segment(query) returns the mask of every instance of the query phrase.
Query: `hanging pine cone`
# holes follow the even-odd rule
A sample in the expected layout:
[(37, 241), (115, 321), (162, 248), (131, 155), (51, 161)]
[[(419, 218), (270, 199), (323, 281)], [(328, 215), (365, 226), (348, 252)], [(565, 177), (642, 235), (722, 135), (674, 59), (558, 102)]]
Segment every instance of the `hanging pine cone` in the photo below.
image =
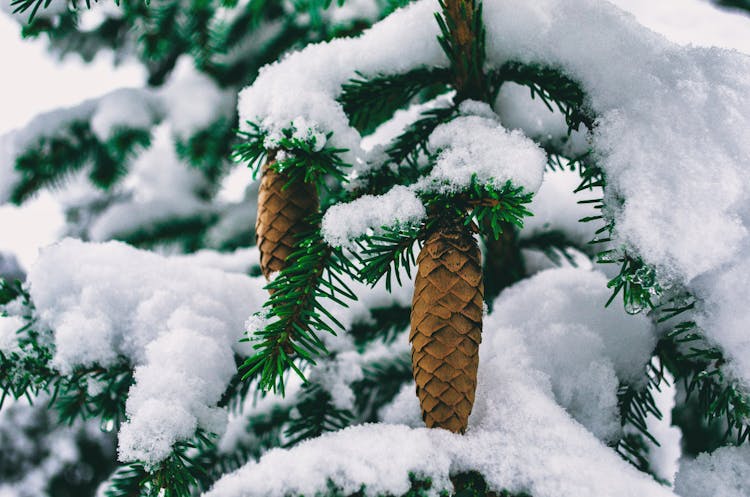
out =
[(289, 177), (285, 174), (274, 171), (269, 166), (275, 161), (271, 153), (268, 161), (263, 167), (258, 197), (258, 212), (256, 224), (257, 245), (259, 249), (261, 270), (267, 279), (274, 273), (285, 269), (288, 256), (293, 252), (300, 235), (308, 232), (313, 228), (307, 220), (309, 216), (317, 212), (319, 208), (319, 200), (315, 184), (298, 181), (289, 182)]
[(456, 433), (464, 433), (475, 397), (483, 312), (483, 288), (481, 258), (477, 243), (468, 228), (456, 226), (438, 229), (426, 241), (417, 260), (418, 269), (416, 277), (411, 317), (411, 333), (413, 374), (424, 420), (427, 426), (443, 428)]

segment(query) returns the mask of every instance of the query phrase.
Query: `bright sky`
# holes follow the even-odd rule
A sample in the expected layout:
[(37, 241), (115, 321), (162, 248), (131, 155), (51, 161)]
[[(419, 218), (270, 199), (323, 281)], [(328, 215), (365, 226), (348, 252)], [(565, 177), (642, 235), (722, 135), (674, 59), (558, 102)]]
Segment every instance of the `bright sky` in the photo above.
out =
[[(0, 12), (0, 67), (5, 68), (0, 96), (0, 134), (21, 126), (40, 112), (74, 104), (82, 100), (94, 97), (118, 87), (140, 86), (145, 78), (140, 66), (131, 63), (114, 69), (111, 57), (100, 57), (91, 64), (84, 64), (80, 58), (70, 56), (61, 63), (47, 55), (42, 41), (21, 41), (19, 24)], [(640, 22), (676, 42), (722, 46), (750, 53), (750, 16), (719, 11), (705, 0), (612, 0), (615, 4), (633, 13)], [(0, 207), (0, 251), (5, 250), (16, 254), (27, 269), (36, 257), (38, 248), (55, 241), (62, 223), (62, 216), (52, 195), (46, 193), (18, 208), (8, 206)]]

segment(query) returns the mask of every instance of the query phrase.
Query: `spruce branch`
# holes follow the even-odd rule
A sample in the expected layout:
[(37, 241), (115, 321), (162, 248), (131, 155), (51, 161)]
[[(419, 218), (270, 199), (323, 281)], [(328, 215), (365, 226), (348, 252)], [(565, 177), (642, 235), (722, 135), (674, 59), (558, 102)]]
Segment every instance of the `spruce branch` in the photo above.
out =
[[(42, 391), (50, 394), (48, 406), (57, 410), (60, 422), (71, 424), (78, 419), (99, 419), (102, 426), (110, 430), (118, 427), (125, 418), (125, 403), (133, 378), (132, 366), (127, 359), (121, 357), (115, 364), (107, 368), (96, 365), (75, 368), (70, 374), (63, 375), (51, 365), (54, 352), (51, 332), (40, 329), (35, 314), (34, 306), (28, 293), (18, 281), (12, 285), (0, 280), (0, 301), (17, 301), (22, 311), (21, 316), (25, 324), (16, 331), (16, 347), (7, 351), (0, 351), (0, 408), (8, 395), (16, 399), (24, 397), (31, 402)], [(90, 388), (94, 383), (98, 387), (92, 392)]]
[[(244, 340), (254, 342), (254, 355), (247, 359), (243, 365), (244, 379), (257, 378), (262, 391), (272, 389), (284, 394), (285, 374), (291, 369), (304, 380), (305, 378), (300, 366), (307, 364), (315, 364), (315, 357), (328, 355), (328, 351), (317, 333), (321, 331), (335, 335), (335, 330), (344, 328), (327, 308), (327, 300), (346, 307), (344, 299), (357, 300), (356, 296), (343, 280), (344, 276), (354, 276), (354, 269), (351, 263), (340, 250), (328, 246), (317, 229), (301, 238), (296, 251), (289, 256), (287, 266), (267, 287), (272, 295), (264, 305), (269, 321), (264, 329), (256, 331)], [(313, 225), (319, 225), (319, 217)]]
[(116, 130), (108, 141), (102, 143), (92, 131), (88, 122), (73, 122), (53, 136), (41, 138), (16, 159), (15, 168), (20, 176), (20, 180), (12, 192), (11, 201), (19, 205), (44, 187), (59, 187), (71, 176), (85, 166), (91, 164), (89, 178), (94, 185), (105, 190), (109, 188), (124, 176), (127, 171), (127, 164), (133, 153), (150, 144), (150, 132), (147, 130), (123, 128)]
[(300, 401), (296, 405), (296, 414), (291, 419), (284, 433), (287, 440), (284, 446), (289, 447), (293, 446), (304, 440), (317, 437), (327, 432), (337, 431), (346, 427), (352, 422), (353, 414), (348, 410), (338, 408), (333, 404), (331, 394), (319, 385), (310, 383), (303, 387)]
[(355, 321), (349, 331), (349, 335), (353, 337), (355, 344), (359, 350), (363, 352), (369, 343), (378, 342), (389, 344), (394, 342), (398, 337), (400, 333), (407, 329), (410, 323), (410, 308), (397, 304), (384, 307), (375, 307), (370, 309), (368, 320), (362, 321)]
[(618, 406), (621, 418), (621, 422), (623, 426), (630, 426), (636, 429), (638, 433), (656, 445), (660, 445), (658, 441), (648, 429), (646, 417), (652, 416), (661, 421), (663, 416), (658, 407), (653, 396), (652, 389), (659, 389), (659, 380), (649, 376), (649, 383), (645, 386), (641, 388), (636, 388), (631, 385), (621, 385), (617, 393), (618, 399)]
[(507, 226), (523, 227), (523, 217), (534, 215), (525, 206), (531, 202), (534, 194), (524, 192), (523, 187), (515, 187), (510, 180), (498, 188), (493, 180), (481, 181), (473, 174), (469, 185), (461, 191), (440, 192), (439, 185), (433, 185), (437, 189), (422, 192), (420, 196), (430, 212), (442, 218), (460, 219), (467, 226), (474, 226), (479, 225), (479, 229), (486, 229), (486, 235), (498, 240)]
[(105, 485), (104, 496), (110, 497), (191, 497), (195, 489), (200, 488), (201, 484), (206, 482), (208, 475), (201, 463), (201, 455), (207, 450), (214, 445), (214, 437), (198, 429), (193, 440), (178, 442), (174, 447), (170, 456), (161, 462), (154, 468), (150, 468), (140, 462), (136, 462), (124, 465), (117, 469)]
[[(629, 314), (637, 314), (646, 309), (654, 309), (656, 300), (664, 292), (657, 278), (656, 271), (640, 258), (625, 253), (618, 260), (621, 264), (620, 273), (608, 282), (608, 287), (614, 291), (605, 305), (609, 306), (618, 294), (622, 293), (624, 308)], [(608, 262), (607, 256), (617, 251), (606, 251), (599, 254), (599, 262)]]
[(549, 110), (553, 111), (555, 107), (564, 115), (570, 131), (579, 130), (581, 123), (589, 129), (593, 129), (595, 118), (594, 114), (588, 106), (585, 93), (580, 84), (564, 74), (561, 70), (539, 64), (527, 64), (511, 60), (489, 75), (493, 94), (497, 93), (504, 82), (512, 82), (529, 87), (532, 98), (539, 97)]
[(373, 286), (385, 275), (386, 289), (390, 292), (394, 276), (399, 286), (401, 285), (401, 269), (411, 279), (411, 267), (417, 263), (414, 253), (414, 247), (421, 235), (423, 226), (397, 226), (393, 227), (382, 227), (382, 234), (368, 236), (358, 242), (361, 253), (356, 254), (362, 264), (358, 274), (361, 280)]
[[(19, 281), (8, 283), (0, 278), (0, 301), (3, 305), (15, 301), (22, 310), (20, 314), (23, 324), (16, 332), (16, 347), (9, 350), (0, 350), (0, 409), (8, 395), (16, 399), (26, 397), (30, 403), (40, 390), (45, 389), (51, 380), (57, 376), (50, 365), (53, 353), (49, 341), (49, 337), (37, 330), (36, 321), (34, 314), (34, 305), (28, 292)], [(6, 312), (0, 306), (0, 316), (8, 316)]]
[[(363, 367), (364, 378), (353, 384), (352, 388), (356, 395), (355, 402), (357, 419), (361, 422), (378, 422), (378, 410), (392, 400), (398, 393), (404, 384), (412, 380), (412, 370), (410, 354), (406, 353), (388, 359), (376, 361)], [(409, 322), (408, 313), (405, 322), (401, 322), (398, 331), (408, 330)]]
[(215, 224), (220, 217), (213, 209), (207, 208), (182, 216), (174, 216), (168, 219), (155, 221), (132, 228), (112, 233), (111, 238), (121, 241), (140, 248), (153, 249), (169, 244), (179, 247), (186, 253), (194, 252), (202, 248), (205, 236), (208, 229)]
[(579, 250), (584, 253), (590, 252), (586, 247), (582, 247), (563, 232), (558, 230), (552, 230), (533, 234), (533, 235), (519, 240), (519, 247), (523, 249), (533, 249), (538, 250), (544, 254), (551, 262), (557, 266), (561, 266), (564, 260), (572, 266), (576, 266), (576, 261), (571, 249)]
[[(211, 185), (215, 185), (223, 176), (227, 169), (227, 158), (231, 156), (236, 137), (236, 119), (229, 119), (225, 117), (221, 117), (208, 127), (195, 133), (187, 139), (176, 137), (175, 149), (179, 157), (202, 172)], [(207, 201), (214, 191), (206, 191), (202, 195)]]
[[(707, 340), (702, 331), (693, 320), (679, 321), (660, 340), (657, 346), (657, 354), (665, 368), (671, 372), (675, 379), (684, 384), (688, 399), (695, 398), (704, 419), (710, 422), (716, 420), (723, 419), (726, 423), (725, 441), (739, 445), (746, 442), (750, 436), (750, 396), (745, 388), (727, 374), (723, 367), (726, 362), (723, 352)], [(694, 303), (689, 299), (680, 305), (667, 307), (663, 310), (662, 321), (666, 322), (683, 313), (692, 310)]]
[(495, 187), (493, 181), (481, 182), (474, 175), (469, 186), (458, 192), (442, 193), (438, 189), (419, 192), (421, 199), (431, 214), (427, 222), (416, 225), (398, 225), (381, 227), (378, 234), (365, 236), (358, 240), (359, 250), (352, 255), (360, 262), (359, 279), (373, 287), (385, 275), (387, 291), (391, 291), (393, 278), (401, 286), (401, 270), (405, 272), (407, 277), (411, 277), (411, 267), (416, 264), (414, 249), (419, 240), (426, 238), (436, 226), (448, 220), (460, 222), (467, 226), (476, 227), (477, 223), (485, 228), (487, 236), (497, 240), (509, 226), (523, 227), (523, 218), (533, 214), (524, 206), (531, 201), (533, 194), (525, 193), (522, 187), (514, 187), (509, 180), (499, 189)]
[[(256, 123), (247, 121), (248, 130), (239, 133), (242, 142), (235, 147), (234, 156), (235, 160), (247, 163), (252, 170), (255, 178), (260, 173), (264, 164), (268, 163), (273, 170), (283, 174), (289, 178), (289, 182), (298, 181), (317, 184), (323, 187), (328, 187), (322, 178), (329, 176), (339, 182), (346, 182), (345, 169), (349, 167), (339, 156), (346, 150), (331, 147), (326, 144), (333, 133), (323, 134), (312, 128), (298, 130), (293, 122), (282, 129), (278, 135), (273, 135)], [(269, 156), (274, 162), (268, 162)]]
[[(98, 418), (103, 428), (109, 431), (119, 429), (120, 424), (125, 420), (125, 406), (128, 392), (134, 381), (132, 366), (126, 359), (122, 358), (117, 364), (106, 369), (96, 367), (76, 370), (71, 375), (55, 377), (46, 388), (52, 392), (49, 402), (50, 407), (54, 407), (58, 412), (61, 422), (71, 424), (78, 419), (87, 419)], [(101, 390), (92, 394), (89, 387), (93, 384), (98, 385)]]
[(27, 22), (31, 24), (40, 8), (47, 9), (52, 2), (52, 0), (11, 0), (10, 6), (13, 10), (12, 13), (15, 14), (23, 13), (31, 9)]
[(618, 442), (614, 450), (626, 461), (640, 471), (651, 475), (657, 481), (664, 483), (656, 474), (649, 459), (649, 447), (645, 437), (639, 433), (626, 433)]
[(396, 111), (406, 106), (422, 91), (431, 87), (440, 87), (444, 90), (449, 80), (447, 71), (443, 69), (437, 69), (419, 68), (404, 74), (392, 75), (383, 74), (368, 78), (361, 73), (342, 86), (342, 92), (338, 98), (350, 120), (350, 124), (365, 134), (371, 133), (378, 126), (393, 116)]
[(447, 122), (457, 115), (457, 107), (447, 107), (427, 110), (423, 112), (418, 120), (410, 124), (388, 147), (386, 152), (393, 163), (398, 164), (407, 163), (414, 172), (405, 179), (416, 182), (420, 174), (418, 160), (421, 154), (429, 155), (427, 145), (430, 135), (439, 125)]

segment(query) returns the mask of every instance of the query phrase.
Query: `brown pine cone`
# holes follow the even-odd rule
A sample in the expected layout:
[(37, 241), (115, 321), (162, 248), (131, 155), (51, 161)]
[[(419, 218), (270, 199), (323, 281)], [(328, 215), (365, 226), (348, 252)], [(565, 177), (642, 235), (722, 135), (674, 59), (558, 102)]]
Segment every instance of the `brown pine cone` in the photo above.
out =
[(411, 333), (413, 374), (424, 420), (427, 426), (447, 429), (455, 433), (464, 433), (475, 398), (483, 313), (483, 284), (480, 252), (477, 243), (468, 228), (452, 227), (438, 229), (426, 241), (417, 260), (418, 269), (416, 277), (411, 316)]
[(258, 212), (256, 224), (257, 245), (259, 249), (261, 269), (266, 278), (270, 279), (271, 274), (280, 271), (286, 267), (286, 260), (294, 250), (300, 236), (314, 228), (306, 219), (319, 211), (319, 200), (315, 184), (296, 181), (290, 183), (287, 175), (272, 170), (269, 166), (274, 162), (272, 158), (263, 168), (258, 197)]

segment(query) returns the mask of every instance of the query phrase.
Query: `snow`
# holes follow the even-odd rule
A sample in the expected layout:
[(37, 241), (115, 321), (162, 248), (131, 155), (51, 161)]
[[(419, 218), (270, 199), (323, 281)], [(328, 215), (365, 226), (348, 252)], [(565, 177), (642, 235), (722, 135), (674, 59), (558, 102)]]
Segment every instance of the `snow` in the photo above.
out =
[(189, 264), (212, 268), (219, 269), (225, 272), (246, 274), (250, 271), (252, 267), (259, 265), (259, 252), (257, 247), (251, 247), (247, 248), (239, 248), (232, 252), (217, 252), (209, 249), (205, 249), (189, 254), (172, 256), (171, 259), (184, 261)]
[(750, 480), (746, 477), (750, 471), (750, 447), (746, 445), (739, 447), (722, 447), (711, 453), (701, 453), (696, 459), (683, 461), (678, 472), (675, 485), (676, 492), (682, 497), (744, 497), (750, 494)]
[(551, 111), (540, 97), (532, 97), (529, 88), (512, 82), (502, 85), (493, 106), (504, 126), (509, 129), (520, 129), (527, 136), (542, 144), (551, 144), (572, 157), (584, 153), (590, 146), (588, 136), (589, 130), (582, 126), (568, 134), (569, 130), (563, 115), (555, 105)]
[(350, 126), (341, 106), (334, 99), (340, 92), (340, 86), (354, 76), (355, 70), (369, 77), (381, 73), (398, 74), (420, 66), (447, 65), (447, 60), (434, 38), (438, 35), (438, 26), (432, 19), (435, 3), (417, 2), (400, 9), (356, 39), (338, 39), (328, 42), (312, 45), (262, 69), (254, 84), (241, 92), (238, 106), (241, 126), (245, 126), (246, 121), (261, 123), (270, 130), (285, 127), (296, 118), (303, 117), (318, 125), (321, 129), (332, 132), (332, 146), (350, 150), (342, 155), (343, 160), (353, 165), (357, 163), (356, 158), (361, 154), (359, 133)]
[(127, 200), (113, 203), (90, 225), (89, 234), (93, 241), (102, 241), (133, 232), (160, 222), (206, 214), (211, 211), (209, 205), (198, 198), (197, 193), (206, 182), (199, 169), (187, 167), (176, 155), (174, 144), (169, 135), (169, 127), (164, 125), (154, 129), (151, 147), (138, 156), (130, 166), (130, 170), (121, 187), (127, 194)]
[[(614, 371), (627, 377), (645, 364), (654, 340), (647, 320), (628, 317), (620, 310), (602, 310), (601, 304), (606, 295), (601, 274), (581, 270), (569, 269), (548, 271), (501, 294), (485, 324), (485, 339), (482, 344), (477, 399), (467, 433), (463, 436), (436, 429), (409, 428), (422, 425), (412, 386), (405, 386), (394, 402), (380, 412), (390, 423), (356, 426), (308, 441), (288, 450), (274, 449), (239, 470), (222, 478), (205, 497), (263, 497), (324, 493), (330, 481), (345, 494), (357, 492), (364, 483), (367, 497), (381, 494), (400, 495), (409, 490), (409, 473), (433, 479), (433, 495), (451, 486), (449, 475), (474, 469), (483, 474), (492, 488), (516, 492), (525, 491), (536, 497), (627, 496), (672, 496), (672, 492), (627, 464), (558, 405), (556, 387), (569, 381), (576, 367), (581, 374), (604, 369), (611, 373), (590, 383), (608, 388), (613, 396), (618, 384), (611, 381)], [(600, 408), (598, 392), (578, 391), (580, 402), (567, 408), (572, 412), (595, 411)], [(537, 320), (527, 324), (529, 308), (539, 304), (548, 306), (533, 313)], [(621, 349), (619, 339), (634, 345), (633, 350)], [(587, 358), (601, 361), (594, 369), (585, 363)], [(539, 367), (555, 370), (548, 374)], [(539, 340), (547, 341), (537, 350)]]
[(571, 268), (543, 271), (504, 291), (496, 302), (491, 319), (497, 324), (518, 331), (527, 348), (534, 368), (548, 375), (557, 401), (594, 434), (605, 440), (613, 440), (619, 433), (619, 418), (616, 395), (618, 380), (635, 386), (643, 386), (646, 368), (656, 343), (656, 336), (648, 317), (627, 315), (619, 306), (604, 307), (610, 293), (606, 286), (607, 278), (599, 272)]
[(523, 187), (526, 192), (534, 192), (539, 189), (546, 164), (546, 154), (534, 142), (518, 131), (508, 132), (494, 119), (478, 116), (461, 116), (447, 123), (438, 126), (430, 136), (428, 147), (438, 154), (434, 167), (428, 176), (421, 181), (420, 188), (427, 191), (434, 191), (442, 193), (457, 192), (468, 188), (474, 179), (478, 184), (488, 184), (498, 191), (509, 181), (516, 187)]
[(206, 245), (210, 247), (221, 247), (228, 241), (235, 241), (238, 239), (247, 239), (248, 243), (253, 238), (253, 234), (248, 232), (248, 226), (254, 226), (256, 220), (257, 208), (257, 190), (254, 190), (250, 197), (241, 202), (224, 206), (220, 213), (221, 218), (212, 226), (208, 229), (205, 235)]
[[(595, 232), (600, 226), (593, 222), (579, 222), (582, 218), (601, 214), (591, 203), (577, 203), (580, 201), (601, 198), (602, 192), (600, 188), (591, 191), (585, 190), (578, 193), (573, 193), (581, 181), (577, 172), (568, 170), (562, 171), (547, 171), (541, 186), (528, 208), (535, 216), (524, 218), (524, 226), (521, 232), (521, 238), (528, 238), (556, 231), (562, 232), (571, 241), (582, 247), (595, 238)], [(600, 246), (596, 246), (597, 251), (604, 248)]]
[[(493, 28), (488, 31), (488, 58), (493, 61), (511, 58), (560, 66), (582, 83), (600, 117), (592, 142), (607, 173), (611, 200), (616, 193), (627, 200), (616, 216), (619, 239), (635, 247), (647, 261), (655, 264), (669, 276), (674, 275), (687, 282), (699, 274), (719, 266), (733, 257), (746, 231), (737, 220), (736, 208), (742, 193), (738, 186), (742, 171), (739, 159), (750, 145), (742, 134), (739, 115), (750, 102), (746, 97), (749, 84), (738, 75), (750, 72), (750, 60), (738, 54), (716, 49), (680, 48), (637, 25), (632, 18), (604, 3), (582, 0), (572, 4), (549, 0), (541, 3), (501, 2), (487, 4), (484, 21)], [(722, 191), (722, 199), (715, 198), (717, 187)], [(573, 31), (567, 28), (573, 25), (581, 27)]]
[(0, 137), (0, 203), (7, 202), (16, 183), (20, 180), (20, 176), (15, 170), (15, 163), (17, 158), (31, 148), (37, 146), (40, 140), (62, 135), (73, 122), (90, 122), (93, 131), (98, 138), (106, 140), (111, 137), (112, 132), (118, 128), (148, 126), (159, 120), (158, 104), (147, 90), (135, 89), (119, 89), (98, 98), (89, 99), (70, 107), (57, 109), (38, 115), (22, 128), (9, 132)]
[[(426, 192), (453, 193), (468, 189), (473, 181), (500, 190), (509, 181), (515, 186), (533, 192), (539, 189), (546, 164), (546, 155), (536, 144), (517, 131), (508, 132), (497, 122), (497, 117), (488, 105), (471, 101), (462, 103), (460, 110), (466, 115), (437, 127), (430, 136), (429, 149), (438, 156), (431, 173), (411, 187), (396, 186), (385, 194), (377, 196), (365, 195), (352, 202), (332, 206), (325, 214), (322, 224), (322, 232), (327, 242), (334, 246), (354, 247), (356, 239), (370, 232), (376, 232), (383, 227), (393, 227), (420, 224), (426, 217), (426, 210), (417, 194)], [(389, 128), (382, 133), (391, 133), (403, 119), (413, 118), (414, 112), (410, 111), (394, 119), (397, 123), (386, 123)]]
[(0, 312), (0, 352), (10, 352), (18, 350), (18, 342), (16, 332), (23, 327), (26, 323), (24, 320), (16, 316), (2, 316), (2, 312)]
[(709, 338), (720, 346), (726, 357), (733, 359), (723, 367), (733, 371), (735, 375), (742, 379), (745, 385), (750, 385), (750, 334), (748, 334), (747, 324), (750, 319), (750, 308), (747, 304), (747, 291), (750, 287), (750, 250), (745, 249), (740, 260), (713, 274), (700, 278), (694, 285), (699, 302), (699, 311), (695, 317), (697, 325), (710, 333)]
[(244, 353), (247, 348), (238, 342), (243, 332), (243, 323), (248, 314), (259, 308), (266, 297), (263, 280), (200, 266), (185, 260), (172, 260), (152, 253), (139, 251), (121, 243), (91, 244), (67, 239), (44, 250), (28, 276), (30, 291), (42, 325), (54, 330), (54, 366), (64, 373), (72, 371), (76, 366), (110, 365), (120, 357), (125, 357), (135, 365), (136, 384), (132, 387), (127, 404), (128, 422), (121, 428), (119, 444), (120, 459), (124, 461), (141, 460), (151, 465), (164, 458), (175, 441), (192, 437), (196, 426), (220, 434), (226, 414), (215, 407), (235, 369), (234, 353)]
[[(743, 323), (750, 319), (741, 289), (749, 287), (747, 224), (750, 201), (742, 158), (747, 157), (748, 63), (743, 56), (723, 51), (676, 47), (636, 26), (631, 18), (593, 0), (490, 3), (486, 1), (491, 64), (513, 58), (557, 64), (582, 81), (602, 118), (593, 136), (573, 135), (576, 146), (593, 144), (610, 180), (608, 199), (618, 222), (617, 241), (641, 254), (667, 277), (688, 284), (703, 300), (697, 320), (724, 348), (738, 377), (750, 378), (750, 345)], [(618, 318), (617, 311), (600, 309), (607, 281), (598, 273), (571, 273), (545, 272), (503, 294), (486, 329), (500, 331), (485, 343), (479, 399), (472, 419), (474, 431), (462, 438), (440, 432), (394, 426), (356, 428), (307, 443), (290, 455), (277, 451), (220, 484), (235, 492), (287, 491), (297, 485), (321, 490), (334, 470), (337, 483), (355, 492), (363, 481), (390, 491), (408, 485), (405, 468), (436, 475), (437, 484), (448, 485), (448, 471), (480, 468), (497, 487), (525, 489), (537, 495), (671, 495), (616, 459), (594, 436), (606, 440), (616, 434), (613, 390), (620, 379), (637, 379), (654, 339), (646, 319)], [(226, 299), (245, 309), (232, 314), (231, 330), (253, 307), (224, 288), (224, 274), (204, 269), (212, 278), (192, 277), (196, 263), (243, 273), (245, 253), (229, 261), (207, 253), (192, 261), (149, 257), (120, 245), (92, 267), (79, 264), (97, 250), (68, 241), (45, 252), (46, 271), (33, 272), (38, 287), (58, 286), (40, 310), (62, 324), (56, 335), (58, 365), (114, 360), (122, 352), (138, 362), (138, 381), (127, 407), (132, 421), (122, 429), (121, 452), (158, 461), (175, 441), (190, 436), (197, 426), (221, 432), (224, 417), (212, 407), (226, 378), (233, 340), (226, 339)], [(355, 65), (371, 73), (445, 63), (434, 42), (433, 1), (417, 3), (354, 42), (339, 41), (306, 49), (269, 68), (240, 105), (241, 112), (260, 117), (269, 128), (302, 119), (321, 129), (334, 131), (334, 143), (351, 145), (350, 160), (359, 159), (362, 146), (333, 99)], [(682, 465), (677, 488), (700, 493), (704, 481), (725, 491), (746, 472), (747, 450), (725, 449)], [(562, 138), (559, 116), (552, 113), (541, 121), (532, 110), (507, 106), (516, 89), (507, 86), (495, 106), (503, 124), (538, 140)], [(577, 207), (559, 213), (549, 191), (570, 189), (556, 172), (554, 181), (545, 179), (532, 207), (538, 225), (526, 229), (561, 228), (583, 241), (589, 229), (570, 222)], [(352, 402), (343, 384), (358, 376), (353, 356), (342, 353), (340, 362), (318, 371), (340, 406)], [(406, 389), (382, 414), (392, 423), (418, 424), (415, 396)], [(214, 110), (202, 101), (194, 108), (171, 110), (172, 119), (187, 123), (176, 135), (188, 136), (191, 122), (209, 123)], [(337, 226), (342, 241), (403, 215), (379, 210), (355, 229)], [(207, 349), (211, 373), (195, 367), (196, 354), (186, 343)], [(0, 190), (14, 181), (11, 161), (0, 161)], [(509, 140), (515, 134), (483, 122), (483, 129)], [(105, 135), (116, 113), (103, 113), (100, 131)], [(458, 179), (449, 168), (441, 174), (460, 183), (472, 169), (466, 168)], [(45, 282), (42, 276), (62, 268), (60, 281)], [(139, 212), (132, 206), (113, 217), (122, 220)], [(176, 364), (162, 364), (164, 355), (179, 354)], [(143, 212), (169, 207), (154, 201)], [(255, 307), (261, 298), (245, 288)], [(142, 289), (124, 280), (134, 274)], [(399, 54), (401, 67), (385, 59)], [(123, 338), (140, 329), (133, 344)], [(346, 337), (335, 338), (345, 351)], [(461, 154), (478, 144), (468, 141)], [(460, 136), (444, 132), (451, 143)]]
[(426, 211), (424, 206), (412, 189), (404, 186), (396, 186), (385, 194), (377, 196), (365, 195), (354, 201), (344, 204), (337, 204), (328, 209), (323, 219), (321, 230), (326, 241), (333, 246), (354, 248), (357, 239), (371, 232), (377, 233), (383, 227), (395, 228), (400, 226), (417, 225), (426, 218)]
[[(646, 423), (649, 431), (659, 443), (659, 445), (654, 444), (651, 440), (646, 439), (649, 463), (655, 474), (673, 486), (682, 453), (682, 431), (678, 426), (673, 425), (672, 412), (676, 402), (677, 387), (671, 374), (665, 370), (665, 381), (660, 382), (659, 389), (651, 388), (651, 392), (658, 408), (662, 415), (662, 420), (651, 414), (646, 417)], [(631, 431), (636, 429), (630, 426)]]
[[(226, 254), (204, 251), (189, 255), (166, 257), (133, 248), (119, 242), (89, 243), (67, 239), (44, 250), (28, 276), (31, 296), (35, 304), (41, 329), (53, 329), (54, 354), (52, 364), (64, 374), (80, 366), (100, 365), (106, 367), (124, 358), (135, 366), (135, 384), (129, 392), (126, 407), (128, 419), (119, 432), (119, 454), (122, 461), (140, 460), (151, 466), (168, 456), (175, 443), (192, 437), (197, 428), (220, 435), (225, 431), (227, 412), (215, 406), (236, 370), (234, 354), (247, 355), (251, 345), (239, 342), (247, 326), (263, 325), (265, 321), (246, 317), (259, 309), (267, 297), (264, 277), (251, 278), (243, 274), (258, 261), (257, 248), (242, 249)], [(336, 353), (335, 360), (324, 361), (307, 373), (330, 392), (334, 401), (343, 408), (352, 408), (353, 396), (351, 383), (362, 377), (362, 368), (375, 358), (405, 352), (405, 343), (386, 347), (379, 344), (363, 354), (358, 353), (350, 335), (322, 336), (328, 349)], [(347, 329), (357, 322), (372, 321), (371, 308), (409, 304), (413, 289), (409, 282), (389, 294), (382, 283), (371, 291), (365, 284), (349, 281), (349, 285), (361, 298), (347, 307), (333, 306), (329, 310)], [(15, 318), (0, 318), (2, 342), (13, 347), (12, 334), (21, 322)]]
[(745, 11), (722, 8), (716, 0), (700, 0), (686, 1), (682, 0), (653, 2), (652, 0), (609, 0), (614, 4), (634, 15), (641, 24), (663, 35), (672, 41), (684, 45), (714, 46), (727, 48), (750, 53), (750, 38), (746, 35), (750, 24), (750, 18)]
[(93, 132), (98, 139), (104, 142), (111, 138), (114, 132), (121, 128), (140, 129), (149, 129), (158, 121), (160, 114), (157, 100), (148, 90), (136, 89), (120, 89), (102, 97), (91, 119), (90, 125)]
[(426, 111), (437, 108), (449, 108), (452, 104), (454, 92), (449, 92), (426, 102), (411, 104), (407, 108), (396, 111), (392, 118), (379, 125), (373, 133), (362, 138), (361, 147), (366, 153), (367, 157), (377, 158), (383, 152), (382, 148), (388, 145), (390, 141), (398, 137), (405, 129), (410, 124), (419, 119), (421, 114)]
[(73, 122), (89, 122), (94, 136), (103, 141), (110, 139), (116, 130), (126, 128), (143, 129), (148, 130), (166, 118), (172, 133), (181, 140), (188, 140), (195, 133), (207, 127), (221, 117), (230, 117), (234, 103), (234, 98), (230, 91), (219, 89), (209, 77), (197, 72), (187, 59), (181, 59), (167, 84), (160, 90), (133, 88), (117, 89), (101, 97), (86, 100), (74, 106), (58, 109), (38, 115), (24, 127), (0, 137), (0, 203), (6, 202), (20, 178), (14, 169), (16, 158), (35, 146), (42, 139), (60, 135)]
[(54, 110), (37, 116), (24, 127), (0, 136), (0, 181), (0, 204), (8, 201), (16, 182), (20, 180), (20, 175), (15, 170), (15, 160), (29, 148), (35, 145), (39, 140), (53, 136), (72, 123), (78, 121), (87, 121), (95, 111), (97, 106), (97, 99), (90, 99), (72, 107)]
[(229, 90), (221, 90), (212, 79), (195, 69), (191, 58), (183, 56), (178, 61), (170, 78), (160, 93), (168, 119), (175, 134), (179, 139), (184, 140), (191, 138), (194, 133), (206, 128), (219, 118), (223, 116), (230, 117), (235, 103), (233, 93)]

